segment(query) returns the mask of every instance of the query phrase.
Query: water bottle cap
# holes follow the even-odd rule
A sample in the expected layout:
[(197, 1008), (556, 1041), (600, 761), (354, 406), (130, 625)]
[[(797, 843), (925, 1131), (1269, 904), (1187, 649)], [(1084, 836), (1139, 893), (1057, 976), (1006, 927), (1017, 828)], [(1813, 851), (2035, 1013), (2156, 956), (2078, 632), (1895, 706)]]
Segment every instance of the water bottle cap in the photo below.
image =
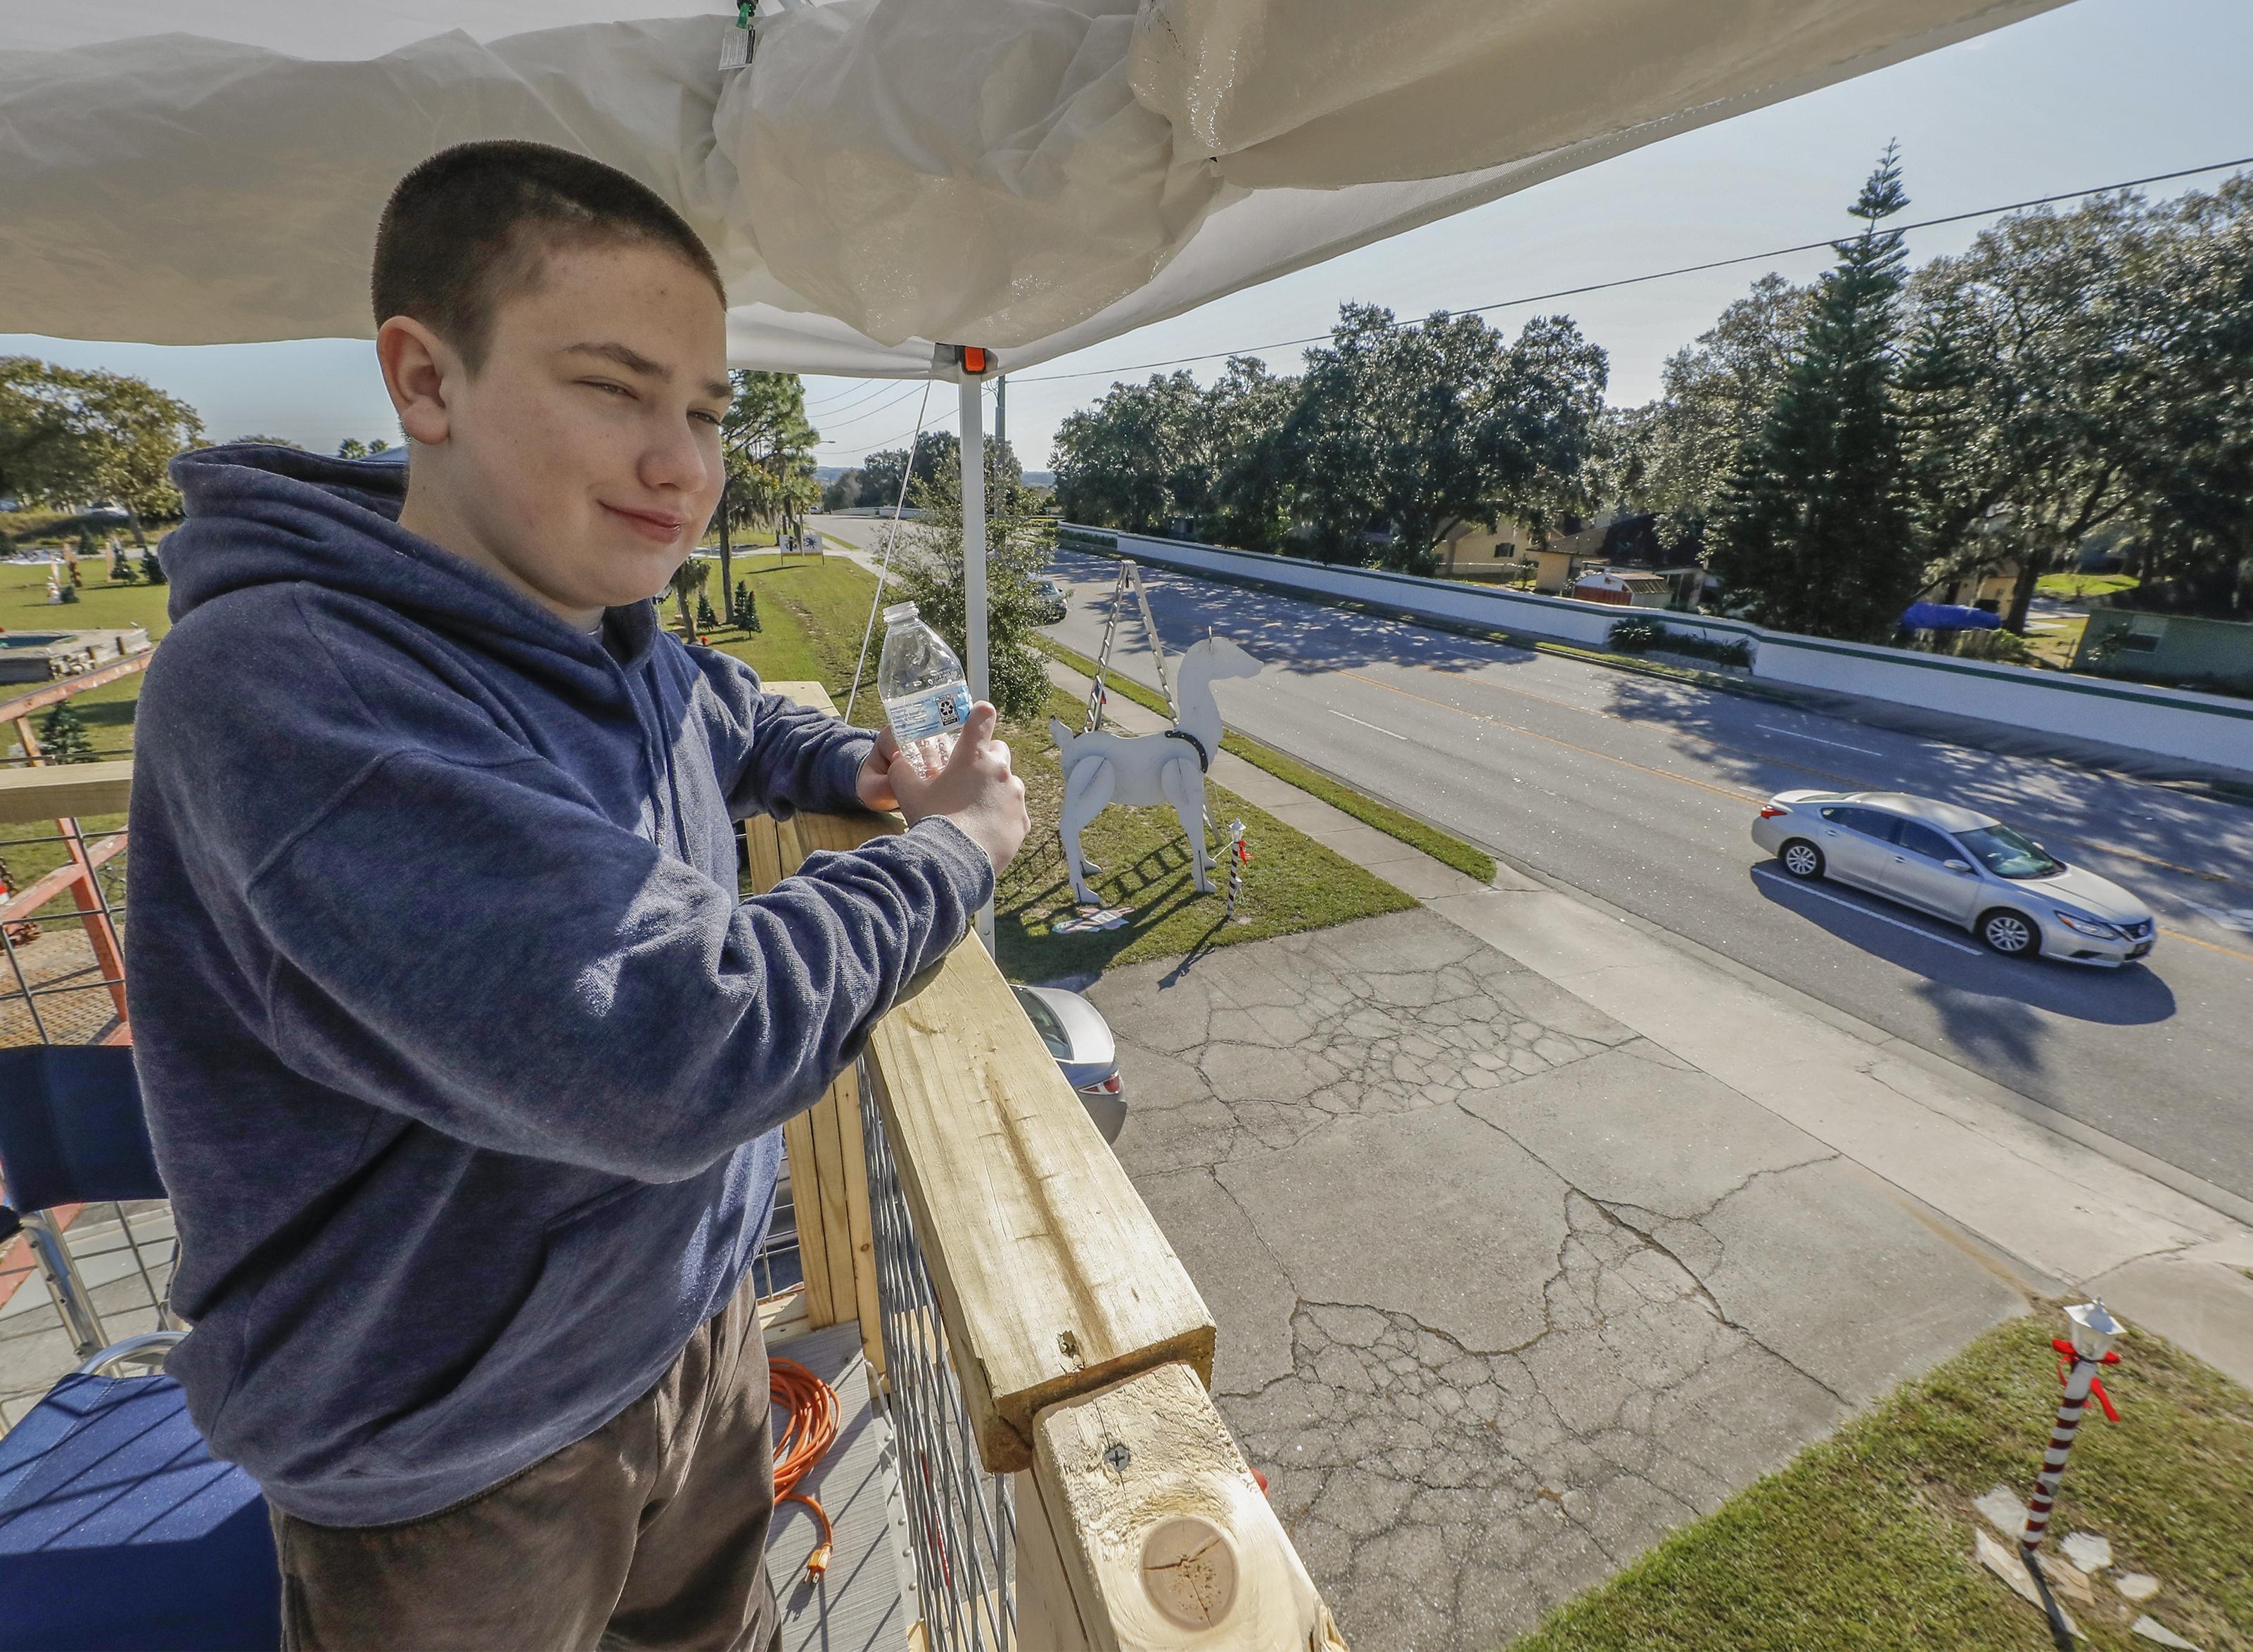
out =
[(889, 625), (901, 624), (918, 617), (918, 610), (915, 603), (903, 603), (885, 607), (882, 616), (884, 622)]

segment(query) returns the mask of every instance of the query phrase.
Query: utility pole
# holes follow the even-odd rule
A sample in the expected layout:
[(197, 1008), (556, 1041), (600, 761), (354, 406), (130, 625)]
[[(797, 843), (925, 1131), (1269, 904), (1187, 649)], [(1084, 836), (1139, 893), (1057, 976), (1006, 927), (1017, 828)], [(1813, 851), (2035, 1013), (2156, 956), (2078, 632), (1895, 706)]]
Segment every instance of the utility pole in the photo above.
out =
[(1007, 377), (1003, 374), (996, 378), (994, 427), (994, 439), (997, 446), (1006, 446), (1008, 440), (1006, 400)]

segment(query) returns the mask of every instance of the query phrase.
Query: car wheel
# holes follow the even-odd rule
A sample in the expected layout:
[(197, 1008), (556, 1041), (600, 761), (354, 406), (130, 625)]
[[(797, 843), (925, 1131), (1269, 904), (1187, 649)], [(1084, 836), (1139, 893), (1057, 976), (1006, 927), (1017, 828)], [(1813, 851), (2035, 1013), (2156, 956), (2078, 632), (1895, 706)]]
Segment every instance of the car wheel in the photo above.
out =
[(1825, 859), (1819, 848), (1804, 840), (1793, 840), (1784, 844), (1778, 853), (1778, 861), (1786, 872), (1796, 878), (1810, 881), (1822, 878), (1825, 868)]
[(1998, 909), (1984, 914), (1978, 924), (1979, 938), (1992, 951), (2009, 957), (2030, 957), (2039, 953), (2039, 933), (2032, 921), (2017, 912), (2007, 909)]

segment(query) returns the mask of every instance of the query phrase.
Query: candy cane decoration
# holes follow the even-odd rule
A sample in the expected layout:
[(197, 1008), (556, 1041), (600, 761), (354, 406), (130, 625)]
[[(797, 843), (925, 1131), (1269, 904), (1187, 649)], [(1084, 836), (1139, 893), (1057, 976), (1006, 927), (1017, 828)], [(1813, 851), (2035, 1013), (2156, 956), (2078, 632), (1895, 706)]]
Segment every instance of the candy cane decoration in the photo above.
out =
[(1245, 826), (1240, 819), (1231, 823), (1229, 841), (1224, 854), (1229, 862), (1229, 868), (1225, 910), (1227, 917), (1233, 918), (1244, 881), (1244, 869), (1252, 858), (1245, 841)]
[(2117, 1421), (2117, 1414), (2098, 1377), (2103, 1366), (2117, 1363), (2119, 1357), (2110, 1346), (2125, 1329), (2099, 1301), (2067, 1307), (2065, 1311), (2072, 1324), (2071, 1339), (2052, 1339), (2060, 1357), (2060, 1376), (2065, 1388), (2019, 1540), (2023, 1556), (2031, 1562), (2042, 1544), (2065, 1467), (2085, 1405), (2093, 1391), (2108, 1419)]

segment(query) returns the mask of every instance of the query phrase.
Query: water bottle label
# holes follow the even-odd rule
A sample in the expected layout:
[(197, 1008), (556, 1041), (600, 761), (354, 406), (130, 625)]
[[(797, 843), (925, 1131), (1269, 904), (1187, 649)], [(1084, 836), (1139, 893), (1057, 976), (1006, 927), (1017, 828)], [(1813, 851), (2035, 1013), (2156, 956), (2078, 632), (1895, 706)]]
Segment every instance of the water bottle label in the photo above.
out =
[(888, 717), (895, 739), (903, 745), (936, 735), (958, 732), (969, 715), (972, 702), (967, 686), (959, 682), (933, 687), (920, 694), (884, 701)]

